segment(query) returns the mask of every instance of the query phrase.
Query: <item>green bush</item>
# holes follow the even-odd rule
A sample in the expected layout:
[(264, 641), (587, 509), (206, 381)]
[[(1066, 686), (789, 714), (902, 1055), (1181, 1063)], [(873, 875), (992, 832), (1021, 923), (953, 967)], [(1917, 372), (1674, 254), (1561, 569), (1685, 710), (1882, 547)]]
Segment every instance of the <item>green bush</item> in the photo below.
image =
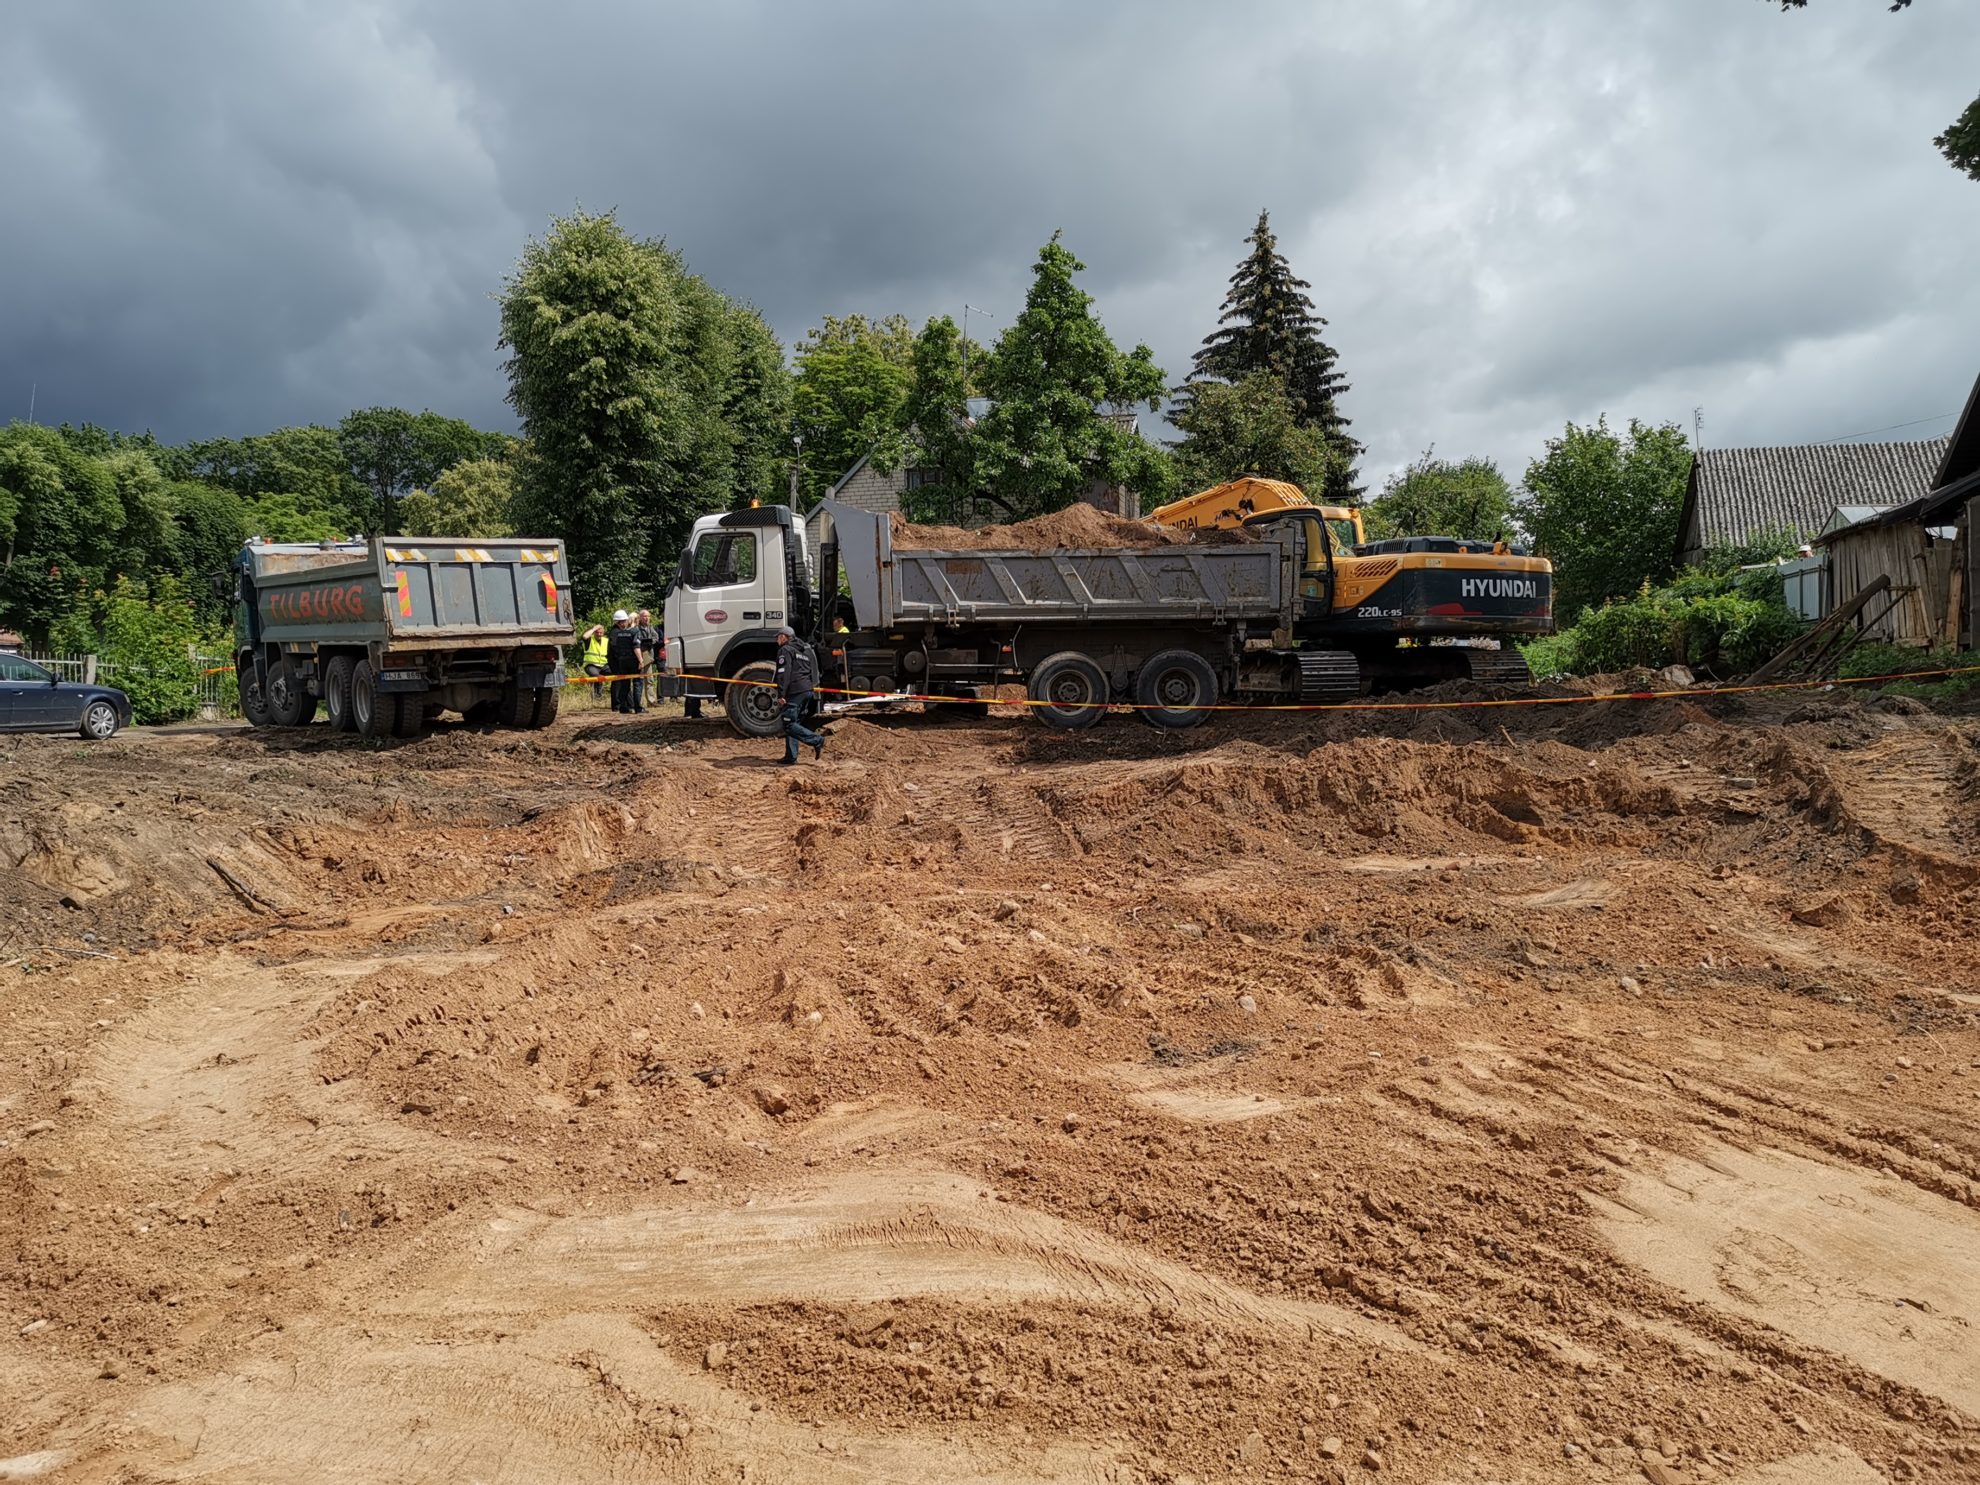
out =
[(1980, 691), (1980, 651), (1959, 651), (1949, 648), (1929, 650), (1879, 643), (1857, 645), (1843, 660), (1838, 671), (1843, 678), (1859, 678), (1974, 667), (1977, 673), (1886, 683), (1881, 690), (1928, 699), (1958, 699)]
[(1780, 650), (1801, 631), (1801, 621), (1782, 603), (1779, 580), (1772, 572), (1742, 573), (1729, 561), (1714, 571), (1690, 571), (1665, 588), (1652, 590), (1647, 583), (1634, 597), (1585, 610), (1577, 624), (1550, 638), (1522, 648), (1533, 673), (1602, 673), (1682, 664), (1702, 674), (1722, 677), (1749, 671)]
[[(123, 577), (109, 590), (85, 594), (51, 630), (51, 641), (56, 649), (97, 654), (100, 680), (128, 694), (137, 723), (152, 724), (181, 720), (197, 712), (201, 681), (195, 656), (202, 638), (194, 606), (179, 579), (164, 575), (149, 587)], [(228, 649), (225, 640), (212, 640), (207, 648)]]

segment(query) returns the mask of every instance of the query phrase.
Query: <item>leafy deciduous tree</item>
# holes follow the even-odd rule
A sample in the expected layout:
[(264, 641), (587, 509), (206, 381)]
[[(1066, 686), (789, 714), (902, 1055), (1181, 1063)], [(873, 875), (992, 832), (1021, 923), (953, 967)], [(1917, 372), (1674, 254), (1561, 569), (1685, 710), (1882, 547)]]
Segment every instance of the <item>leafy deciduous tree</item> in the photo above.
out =
[(1511, 487), (1492, 460), (1474, 457), (1455, 462), (1437, 459), (1429, 451), (1386, 482), (1380, 495), (1366, 507), (1365, 522), (1371, 538), (1407, 535), (1439, 535), (1468, 540), (1496, 540), (1509, 536), (1513, 527)]
[(353, 479), (369, 493), (366, 530), (389, 534), (400, 529), (395, 510), (396, 501), (414, 489), (429, 486), (443, 470), (466, 459), (500, 456), (514, 440), (501, 433), (484, 433), (463, 420), (425, 411), (416, 414), (400, 408), (375, 407), (351, 412), (338, 425), (337, 440)]
[(1555, 612), (1563, 623), (1572, 623), (1585, 606), (1635, 593), (1645, 581), (1659, 583), (1670, 574), (1692, 453), (1684, 431), (1673, 422), (1653, 427), (1632, 419), (1626, 437), (1611, 431), (1604, 417), (1591, 427), (1568, 424), (1562, 436), (1549, 440), (1544, 456), (1530, 463), (1515, 508), (1539, 551), (1555, 563)]
[(515, 483), (512, 467), (507, 461), (479, 458), (463, 461), (442, 472), (427, 489), (417, 489), (402, 498), (399, 507), (402, 526), (408, 534), (462, 538), (494, 538), (518, 534), (512, 518)]
[(899, 416), (903, 432), (913, 443), (913, 463), (936, 477), (903, 495), (903, 507), (912, 520), (957, 520), (975, 486), (972, 430), (968, 407), (970, 384), (964, 369), (963, 340), (954, 319), (945, 315), (929, 319), (914, 342), (911, 386)]
[(1246, 474), (1293, 482), (1319, 501), (1327, 488), (1336, 484), (1342, 453), (1321, 430), (1301, 423), (1283, 381), (1271, 372), (1255, 372), (1234, 383), (1206, 382), (1197, 385), (1195, 396), (1171, 415), (1186, 438), (1173, 447), (1176, 484), (1185, 493), (1206, 489)]
[(1146, 344), (1120, 353), (1092, 312), (1092, 300), (1073, 280), (1085, 266), (1063, 245), (1057, 232), (1040, 252), (1023, 311), (999, 339), (981, 381), (993, 404), (974, 432), (974, 472), (980, 492), (1016, 518), (1062, 509), (1096, 481), (1137, 490), (1146, 500), (1166, 494), (1171, 475), (1162, 450), (1138, 436), (1121, 415), (1138, 404), (1159, 406), (1165, 379)]
[(807, 506), (821, 497), (862, 457), (870, 454), (876, 466), (887, 471), (899, 467), (904, 451), (901, 413), (909, 392), (913, 371), (914, 335), (906, 319), (895, 314), (876, 321), (855, 313), (844, 317), (829, 316), (794, 349), (796, 373), (790, 402), (797, 430), (804, 440), (800, 491)]
[(613, 215), (578, 213), (554, 221), (543, 241), (530, 240), (501, 294), (501, 345), (508, 351), (509, 399), (524, 426), (528, 446), (518, 465), (517, 523), (566, 538), (578, 610), (631, 588), (648, 551), (643, 510), (668, 503), (667, 476), (683, 444), (669, 344), (681, 312), (665, 262), (626, 234)]

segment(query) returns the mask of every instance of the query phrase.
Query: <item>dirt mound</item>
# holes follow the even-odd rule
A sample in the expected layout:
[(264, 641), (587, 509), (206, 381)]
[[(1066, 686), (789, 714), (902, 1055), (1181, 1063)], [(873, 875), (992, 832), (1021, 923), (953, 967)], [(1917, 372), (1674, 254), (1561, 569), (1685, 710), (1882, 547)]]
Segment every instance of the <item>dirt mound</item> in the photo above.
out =
[(1064, 509), (1008, 525), (967, 528), (910, 524), (899, 514), (891, 516), (893, 546), (898, 550), (970, 550), (999, 551), (1140, 548), (1189, 544), (1193, 538), (1201, 542), (1247, 542), (1254, 539), (1248, 532), (1215, 530), (1190, 533), (1108, 513), (1082, 502)]
[(581, 716), (529, 737), (459, 728), (381, 750), (306, 732), (25, 745), (0, 757), (0, 905), (58, 915), (70, 957), (0, 917), (0, 1148), (10, 1171), (0, 1218), (0, 1474), (172, 1480), (401, 1479), (445, 1468), (474, 1478), (977, 1482), (1045, 1478), (1118, 1485), (1342, 1479), (1801, 1479), (1818, 1456), (1858, 1479), (1970, 1480), (1980, 1357), (1970, 1255), (1980, 1238), (1977, 754), (1967, 722), (1808, 698), (1474, 706), (1556, 692), (1450, 683), (1447, 709), (1231, 716), (1179, 735), (1120, 719), (1072, 736), (1019, 720), (897, 717), (837, 722), (822, 763), (669, 715), (623, 722)]

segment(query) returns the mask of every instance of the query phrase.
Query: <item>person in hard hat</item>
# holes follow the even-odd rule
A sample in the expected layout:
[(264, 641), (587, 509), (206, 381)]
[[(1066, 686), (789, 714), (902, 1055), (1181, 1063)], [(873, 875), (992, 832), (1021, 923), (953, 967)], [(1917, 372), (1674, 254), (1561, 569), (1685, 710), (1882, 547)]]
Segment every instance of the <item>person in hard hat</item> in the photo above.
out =
[(775, 683), (780, 704), (783, 734), (786, 740), (786, 755), (783, 762), (787, 767), (799, 763), (799, 745), (811, 746), (815, 759), (822, 758), (825, 736), (805, 725), (804, 717), (815, 696), (817, 680), (817, 660), (810, 646), (796, 638), (789, 626), (778, 629)]
[(639, 698), (640, 668), (638, 636), (629, 613), (622, 608), (613, 614), (613, 628), (608, 636), (607, 663), (612, 679), (610, 683), (612, 704), (615, 712), (628, 713), (643, 711), (643, 704)]
[(593, 625), (582, 635), (581, 668), (584, 675), (593, 679), (594, 683), (588, 688), (594, 697), (599, 697), (604, 685), (595, 679), (607, 675), (608, 645), (607, 631), (603, 625)]

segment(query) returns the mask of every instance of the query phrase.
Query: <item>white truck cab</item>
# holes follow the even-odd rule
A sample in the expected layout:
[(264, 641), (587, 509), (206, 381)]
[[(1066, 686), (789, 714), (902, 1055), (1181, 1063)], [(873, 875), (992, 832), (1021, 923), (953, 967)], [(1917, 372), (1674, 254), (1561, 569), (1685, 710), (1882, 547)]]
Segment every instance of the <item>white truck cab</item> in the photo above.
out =
[[(776, 630), (786, 625), (805, 635), (812, 625), (811, 564), (803, 525), (786, 506), (759, 506), (696, 519), (663, 606), (665, 640), (663, 693), (723, 700), (727, 679), (766, 679), (774, 665)], [(737, 688), (736, 704), (772, 700), (766, 687)], [(753, 665), (762, 667), (761, 674), (744, 675)]]

